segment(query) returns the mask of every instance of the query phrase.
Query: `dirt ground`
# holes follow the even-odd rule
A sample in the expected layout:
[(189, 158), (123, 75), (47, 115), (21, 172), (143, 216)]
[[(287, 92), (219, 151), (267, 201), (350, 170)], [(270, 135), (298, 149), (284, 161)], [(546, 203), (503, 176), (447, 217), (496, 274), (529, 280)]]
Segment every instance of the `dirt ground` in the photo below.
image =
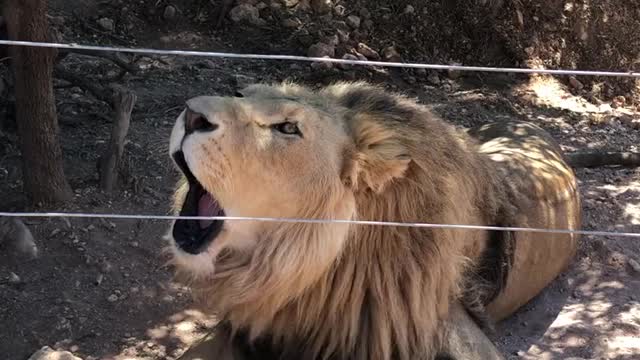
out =
[[(531, 121), (547, 129), (568, 152), (589, 149), (639, 151), (640, 114), (632, 101), (620, 102), (617, 93), (594, 97), (579, 91), (566, 79), (534, 78), (497, 74), (458, 74), (380, 69), (327, 69), (306, 63), (269, 62), (159, 56), (138, 59), (139, 72), (118, 81), (137, 94), (127, 146), (123, 188), (110, 195), (99, 191), (95, 164), (111, 130), (110, 107), (81, 88), (56, 80), (57, 107), (67, 175), (76, 195), (74, 203), (52, 211), (168, 215), (170, 196), (177, 175), (168, 156), (168, 140), (172, 125), (187, 98), (204, 94), (231, 94), (237, 86), (253, 81), (292, 80), (318, 86), (335, 80), (365, 79), (414, 96), (447, 121), (465, 127), (496, 121), (518, 119)], [(85, 359), (174, 359), (216, 323), (191, 305), (188, 290), (173, 281), (164, 248), (169, 222), (150, 220), (70, 219), (51, 218), (27, 220), (40, 249), (39, 259), (25, 261), (0, 254), (0, 357), (9, 360), (24, 360), (44, 345), (67, 350)], [(632, 238), (606, 237), (584, 237), (578, 254), (570, 269), (517, 314), (499, 325), (494, 340), (509, 359), (640, 359), (640, 271), (632, 267), (640, 261), (640, 241)], [(211, 5), (205, 1), (184, 1), (178, 5), (163, 1), (51, 1), (52, 23), (69, 42), (250, 52), (299, 53), (319, 37), (312, 25), (306, 33), (270, 24), (287, 20), (268, 0), (260, 15), (268, 21), (261, 29), (226, 20), (221, 30), (211, 30)], [(592, 230), (640, 232), (640, 170), (619, 168), (577, 169), (583, 198), (584, 228)], [(0, 132), (0, 211), (43, 210), (25, 207), (21, 189), (20, 153), (10, 125)], [(91, 82), (99, 83), (119, 70), (112, 63), (93, 57), (68, 55), (61, 64)], [(382, 33), (382, 27), (353, 36), (367, 37)], [(406, 13), (406, 1), (400, 1), (391, 11)], [(422, 50), (402, 53), (408, 58), (420, 59)], [(168, 18), (166, 8), (173, 5), (177, 15)], [(0, 113), (10, 117), (11, 110), (5, 107)], [(0, 75), (7, 71), (0, 63)], [(622, 89), (616, 84), (604, 88)]]

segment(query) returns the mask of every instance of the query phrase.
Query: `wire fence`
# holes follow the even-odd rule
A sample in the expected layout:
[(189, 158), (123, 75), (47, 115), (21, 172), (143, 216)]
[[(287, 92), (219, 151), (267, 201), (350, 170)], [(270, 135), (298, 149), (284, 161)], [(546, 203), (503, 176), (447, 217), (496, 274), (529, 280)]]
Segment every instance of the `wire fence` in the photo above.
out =
[(640, 233), (581, 230), (519, 227), (485, 226), (481, 225), (446, 224), (406, 222), (330, 219), (279, 218), (267, 217), (212, 216), (183, 216), (161, 215), (126, 214), (71, 213), (63, 213), (49, 212), (45, 213), (29, 212), (0, 212), (0, 217), (43, 218), (87, 218), (133, 220), (211, 220), (248, 221), (317, 224), (332, 224), (330, 223), (375, 226), (409, 227), (420, 228), (433, 228), (467, 230), (507, 231), (522, 232), (545, 233), (567, 234), (640, 238)]
[(22, 41), (0, 40), (0, 45), (40, 47), (63, 49), (129, 53), (153, 55), (167, 55), (224, 58), (250, 60), (271, 60), (334, 63), (348, 65), (412, 68), (438, 70), (487, 72), (508, 73), (541, 74), (578, 76), (628, 77), (640, 78), (640, 72), (628, 71), (606, 71), (584, 70), (518, 68), (469, 66), (436, 64), (393, 62), (361, 60), (341, 59), (325, 57), (311, 57), (291, 55), (265, 54), (247, 54), (227, 52), (194, 51), (190, 50), (172, 50), (141, 48), (114, 47), (58, 43)]
[[(393, 62), (358, 60), (271, 54), (245, 54), (239, 53), (184, 50), (175, 50), (98, 46), (69, 43), (57, 43), (5, 40), (0, 40), (0, 45), (54, 48), (61, 49), (128, 53), (152, 55), (169, 55), (237, 59), (248, 60), (268, 60), (334, 63), (348, 65), (408, 68), (416, 68), (434, 70), (535, 74), (579, 76), (625, 77), (640, 78), (640, 72), (630, 71), (604, 71), (582, 70), (518, 68), (470, 66), (437, 64)], [(317, 219), (216, 216), (212, 217), (190, 216), (174, 216), (131, 214), (66, 213), (42, 212), (0, 212), (0, 217), (21, 218), (92, 218), (115, 219), (152, 220), (206, 220), (249, 221), (323, 224), (330, 223), (353, 224), (357, 225), (455, 229), (466, 230), (507, 231), (524, 232), (570, 234), (594, 236), (602, 236), (640, 238), (640, 233), (581, 230), (486, 226), (476, 225), (419, 223), (359, 220)]]

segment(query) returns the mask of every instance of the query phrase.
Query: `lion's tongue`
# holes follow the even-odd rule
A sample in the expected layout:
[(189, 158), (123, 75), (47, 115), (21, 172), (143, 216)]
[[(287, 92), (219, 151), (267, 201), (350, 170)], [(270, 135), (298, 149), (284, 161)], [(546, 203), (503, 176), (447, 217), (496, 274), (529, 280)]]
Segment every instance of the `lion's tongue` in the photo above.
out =
[[(210, 194), (206, 193), (199, 199), (198, 210), (198, 216), (202, 217), (206, 217), (217, 216), (221, 211), (220, 205), (218, 203)], [(200, 220), (200, 227), (204, 229), (211, 225), (214, 220)]]

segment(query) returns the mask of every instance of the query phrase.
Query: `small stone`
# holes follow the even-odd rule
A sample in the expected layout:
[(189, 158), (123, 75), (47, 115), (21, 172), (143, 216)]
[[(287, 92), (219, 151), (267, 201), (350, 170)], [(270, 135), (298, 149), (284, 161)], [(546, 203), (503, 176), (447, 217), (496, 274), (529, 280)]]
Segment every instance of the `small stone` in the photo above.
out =
[(636, 130), (640, 130), (640, 118), (636, 119), (634, 119), (629, 122), (630, 127)]
[(98, 274), (98, 276), (96, 278), (95, 284), (99, 286), (103, 282), (104, 276), (103, 274)]
[(617, 96), (613, 98), (612, 103), (612, 107), (615, 108), (619, 108), (625, 106), (626, 102), (626, 98), (623, 96)]
[(374, 22), (370, 19), (366, 19), (363, 23), (362, 27), (365, 29), (373, 29)]
[(380, 56), (377, 51), (374, 50), (367, 45), (363, 43), (359, 43), (357, 49), (357, 51), (363, 55), (368, 59), (376, 61), (376, 60), (380, 60)]
[(163, 18), (168, 21), (171, 21), (175, 19), (177, 12), (176, 8), (173, 6), (169, 5), (165, 7), (163, 14)]
[(250, 76), (240, 74), (236, 74), (233, 76), (234, 82), (234, 86), (235, 84), (236, 89), (242, 89), (257, 82), (255, 78)]
[(310, 64), (311, 68), (317, 71), (325, 70), (329, 70), (333, 68), (333, 64), (328, 62), (322, 62), (316, 61), (318, 62), (313, 62)]
[(287, 18), (282, 21), (282, 26), (286, 28), (297, 28), (302, 25), (301, 21), (297, 18)]
[(327, 36), (327, 37), (323, 39), (323, 42), (331, 46), (337, 46), (340, 42), (338, 35), (336, 34), (337, 35)]
[(402, 59), (399, 53), (394, 46), (389, 46), (383, 50), (383, 58), (385, 61), (392, 62), (400, 62), (403, 60)]
[(332, 5), (332, 0), (311, 0), (310, 4), (312, 9), (315, 13), (321, 14), (325, 14), (331, 11)]
[(575, 76), (571, 76), (570, 78), (569, 76), (569, 82), (572, 88), (576, 89), (577, 90), (581, 90), (585, 87), (584, 86)]
[(430, 71), (427, 77), (427, 80), (430, 84), (435, 85), (440, 85), (441, 83), (440, 77), (436, 71)]
[(359, 14), (362, 18), (367, 19), (371, 18), (371, 14), (369, 10), (365, 8), (361, 8), (363, 9), (360, 9)]
[(260, 11), (265, 9), (270, 6), (268, 5), (267, 4), (263, 2), (260, 2), (254, 6)]
[(32, 234), (28, 227), (20, 220), (16, 218), (0, 218), (0, 244), (6, 244), (7, 247), (13, 251), (13, 253), (21, 257), (32, 258), (38, 257), (38, 249)]
[(355, 29), (356, 29), (360, 27), (361, 21), (360, 17), (353, 15), (351, 15), (347, 17), (346, 22), (349, 26)]
[(230, 14), (231, 20), (237, 23), (244, 22), (254, 25), (261, 26), (266, 24), (266, 21), (260, 18), (259, 10), (255, 6), (248, 4), (241, 4), (231, 9)]
[(333, 10), (334, 10), (334, 14), (341, 17), (345, 15), (346, 11), (346, 8), (342, 5), (339, 5), (335, 6)]
[(285, 6), (288, 7), (293, 7), (297, 5), (301, 1), (297, 0), (284, 0)]
[(337, 35), (341, 43), (346, 43), (350, 40), (350, 36), (348, 32), (341, 30), (337, 30)]
[(363, 61), (367, 61), (370, 59), (368, 59), (362, 54), (358, 52), (355, 52), (355, 54), (358, 59), (359, 60)]
[(80, 358), (75, 356), (71, 353), (67, 351), (56, 351), (47, 346), (45, 346), (32, 355), (28, 360), (83, 360)]
[(335, 46), (324, 43), (317, 43), (310, 46), (306, 54), (310, 57), (334, 57), (335, 55)]
[[(352, 54), (347, 53), (342, 56), (342, 59), (346, 60), (350, 60), (355, 61), (359, 60), (358, 57)], [(344, 70), (348, 70), (352, 68), (352, 65), (342, 63), (338, 65), (338, 67)]]
[(423, 68), (416, 68), (414, 71), (416, 75), (422, 77), (426, 77), (427, 75), (427, 70)]
[(65, 22), (65, 18), (62, 16), (50, 16), (49, 19), (49, 23), (54, 26), (58, 26), (59, 27), (64, 26)]
[(114, 302), (118, 301), (118, 296), (115, 294), (111, 294), (107, 299), (108, 301), (113, 303)]
[(115, 29), (115, 24), (113, 20), (108, 18), (102, 18), (98, 20), (97, 23), (100, 27), (107, 31), (114, 31)]
[(521, 351), (517, 351), (516, 354), (518, 357), (522, 357), (526, 356), (526, 353), (524, 351), (520, 350)]
[(415, 8), (411, 5), (410, 4), (406, 6), (403, 12), (405, 13), (403, 14), (408, 14), (410, 15), (415, 13)]
[(631, 267), (636, 273), (640, 274), (640, 263), (634, 259), (630, 258), (628, 259), (628, 263)]
[(17, 284), (21, 283), (21, 279), (18, 275), (13, 272), (10, 272), (8, 279), (8, 282), (11, 284)]

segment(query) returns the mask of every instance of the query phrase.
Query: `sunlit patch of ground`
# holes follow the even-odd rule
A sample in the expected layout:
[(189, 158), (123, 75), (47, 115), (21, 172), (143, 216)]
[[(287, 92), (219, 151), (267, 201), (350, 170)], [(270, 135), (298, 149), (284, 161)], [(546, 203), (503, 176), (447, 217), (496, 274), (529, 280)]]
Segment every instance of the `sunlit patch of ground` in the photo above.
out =
[(165, 322), (150, 328), (146, 332), (146, 338), (136, 338), (132, 337), (125, 339), (125, 345), (119, 354), (115, 356), (104, 359), (106, 360), (139, 360), (152, 358), (157, 359), (175, 359), (182, 355), (187, 348), (206, 335), (207, 331), (215, 325), (216, 321), (214, 317), (208, 316), (197, 310), (190, 309), (175, 314), (169, 317)]

